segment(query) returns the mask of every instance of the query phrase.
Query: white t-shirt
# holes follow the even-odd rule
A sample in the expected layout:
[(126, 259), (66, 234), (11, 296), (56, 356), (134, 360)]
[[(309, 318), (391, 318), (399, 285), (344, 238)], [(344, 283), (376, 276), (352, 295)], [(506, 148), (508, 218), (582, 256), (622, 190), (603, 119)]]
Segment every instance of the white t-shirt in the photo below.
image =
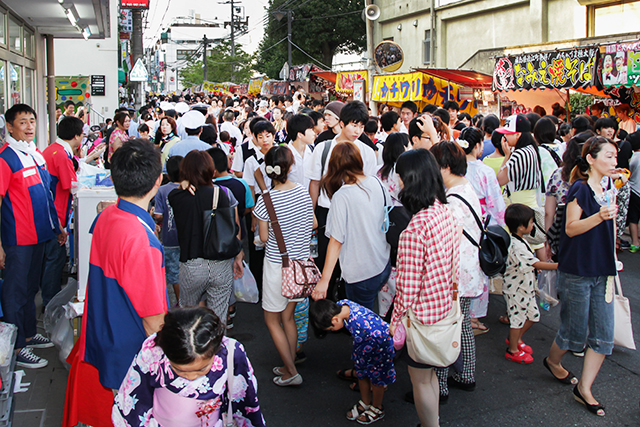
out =
[[(253, 188), (255, 194), (262, 194), (262, 191), (256, 183), (254, 175), (255, 171), (259, 169), (261, 165), (264, 165), (264, 154), (260, 151), (256, 149), (256, 156), (250, 156), (244, 163), (243, 178), (248, 185)], [(263, 173), (263, 177), (265, 184), (267, 188), (271, 188), (271, 180), (262, 169)]]
[(386, 240), (386, 235), (382, 228), (384, 220), (384, 205), (391, 205), (391, 197), (382, 183), (375, 177), (368, 177), (358, 185), (343, 185), (333, 196), (327, 219), (325, 234), (328, 238), (332, 237), (342, 244), (339, 258), (342, 271), (342, 276), (347, 283), (354, 283), (368, 279), (381, 273), (389, 261), (390, 247)]
[(288, 177), (291, 181), (299, 184), (308, 191), (309, 189), (309, 184), (310, 180), (305, 176), (305, 171), (311, 169), (313, 159), (312, 157), (313, 153), (309, 146), (305, 144), (304, 154), (304, 158), (294, 146), (291, 141), (288, 145), (293, 154), (295, 162), (292, 166)]
[[(231, 168), (232, 171), (243, 172), (244, 168), (245, 159), (243, 157), (243, 152), (240, 145), (236, 145), (236, 148)], [(253, 139), (248, 139), (248, 149), (250, 150), (252, 149), (257, 152), (261, 150), (253, 144)]]
[[(333, 149), (337, 143), (337, 138), (341, 136), (339, 135), (332, 140), (324, 141), (317, 145), (313, 152), (311, 168), (305, 170), (305, 176), (310, 180), (320, 181), (323, 175), (322, 154), (324, 150), (325, 144), (331, 144), (324, 166), (324, 173), (326, 173), (331, 155)], [(366, 176), (375, 176), (378, 169), (377, 158), (374, 150), (358, 139), (353, 142), (359, 149), (363, 160), (363, 171)], [(331, 201), (322, 189), (318, 198), (317, 205), (326, 208), (330, 208)]]
[(233, 124), (232, 122), (228, 122), (224, 121), (221, 125), (220, 128), (220, 132), (225, 131), (229, 133), (230, 137), (235, 138), (236, 138), (236, 146), (239, 146), (243, 141), (243, 137), (242, 133), (238, 127), (234, 125)]

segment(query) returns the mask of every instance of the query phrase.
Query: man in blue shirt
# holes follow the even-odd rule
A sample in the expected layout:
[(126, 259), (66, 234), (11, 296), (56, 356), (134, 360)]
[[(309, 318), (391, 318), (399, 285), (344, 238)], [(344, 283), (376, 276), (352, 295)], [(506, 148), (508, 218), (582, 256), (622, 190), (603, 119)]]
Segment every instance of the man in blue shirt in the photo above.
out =
[(169, 157), (179, 155), (184, 157), (191, 151), (196, 150), (205, 151), (212, 147), (208, 144), (200, 140), (199, 137), (202, 131), (202, 127), (205, 123), (205, 116), (198, 111), (193, 110), (188, 112), (181, 118), (182, 123), (185, 127), (187, 137), (183, 139), (171, 147), (169, 151)]

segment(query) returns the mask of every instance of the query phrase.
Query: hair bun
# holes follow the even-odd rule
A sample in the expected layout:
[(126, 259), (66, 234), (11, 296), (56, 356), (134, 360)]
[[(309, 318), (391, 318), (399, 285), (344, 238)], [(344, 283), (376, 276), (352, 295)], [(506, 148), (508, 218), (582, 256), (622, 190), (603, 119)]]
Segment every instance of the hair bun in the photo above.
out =
[(586, 159), (579, 155), (576, 159), (576, 165), (579, 169), (580, 171), (585, 173), (589, 170), (590, 166)]

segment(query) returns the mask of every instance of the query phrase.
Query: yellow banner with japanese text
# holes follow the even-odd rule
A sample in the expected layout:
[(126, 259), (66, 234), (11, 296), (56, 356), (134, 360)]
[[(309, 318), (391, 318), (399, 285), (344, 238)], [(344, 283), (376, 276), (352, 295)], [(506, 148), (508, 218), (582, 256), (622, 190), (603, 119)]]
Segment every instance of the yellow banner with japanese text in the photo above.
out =
[(386, 75), (379, 75), (374, 77), (372, 99), (377, 102), (385, 103), (397, 106), (406, 101), (415, 101), (420, 107), (426, 104), (433, 104), (441, 107), (445, 100), (455, 100), (460, 105), (460, 112), (466, 112), (472, 116), (477, 113), (476, 101), (472, 99), (466, 99), (461, 90), (462, 86), (424, 73), (415, 72), (402, 74)]

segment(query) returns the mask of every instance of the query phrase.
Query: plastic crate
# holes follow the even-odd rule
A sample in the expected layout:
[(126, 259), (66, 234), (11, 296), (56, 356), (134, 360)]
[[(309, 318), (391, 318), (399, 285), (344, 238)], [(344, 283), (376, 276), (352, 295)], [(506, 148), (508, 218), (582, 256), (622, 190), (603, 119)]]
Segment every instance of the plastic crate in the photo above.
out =
[(0, 376), (2, 380), (2, 388), (0, 388), (0, 394), (5, 392), (7, 389), (6, 384), (13, 383), (13, 374), (15, 366), (17, 356), (14, 350), (17, 336), (17, 328), (15, 328), (11, 337), (10, 353), (7, 353), (12, 355), (12, 358), (7, 358), (4, 363), (0, 366)]
[(0, 418), (0, 427), (9, 427), (12, 425), (13, 417), (15, 406), (15, 400), (13, 396), (13, 394), (12, 393), (8, 400), (8, 406), (7, 404), (8, 410)]

